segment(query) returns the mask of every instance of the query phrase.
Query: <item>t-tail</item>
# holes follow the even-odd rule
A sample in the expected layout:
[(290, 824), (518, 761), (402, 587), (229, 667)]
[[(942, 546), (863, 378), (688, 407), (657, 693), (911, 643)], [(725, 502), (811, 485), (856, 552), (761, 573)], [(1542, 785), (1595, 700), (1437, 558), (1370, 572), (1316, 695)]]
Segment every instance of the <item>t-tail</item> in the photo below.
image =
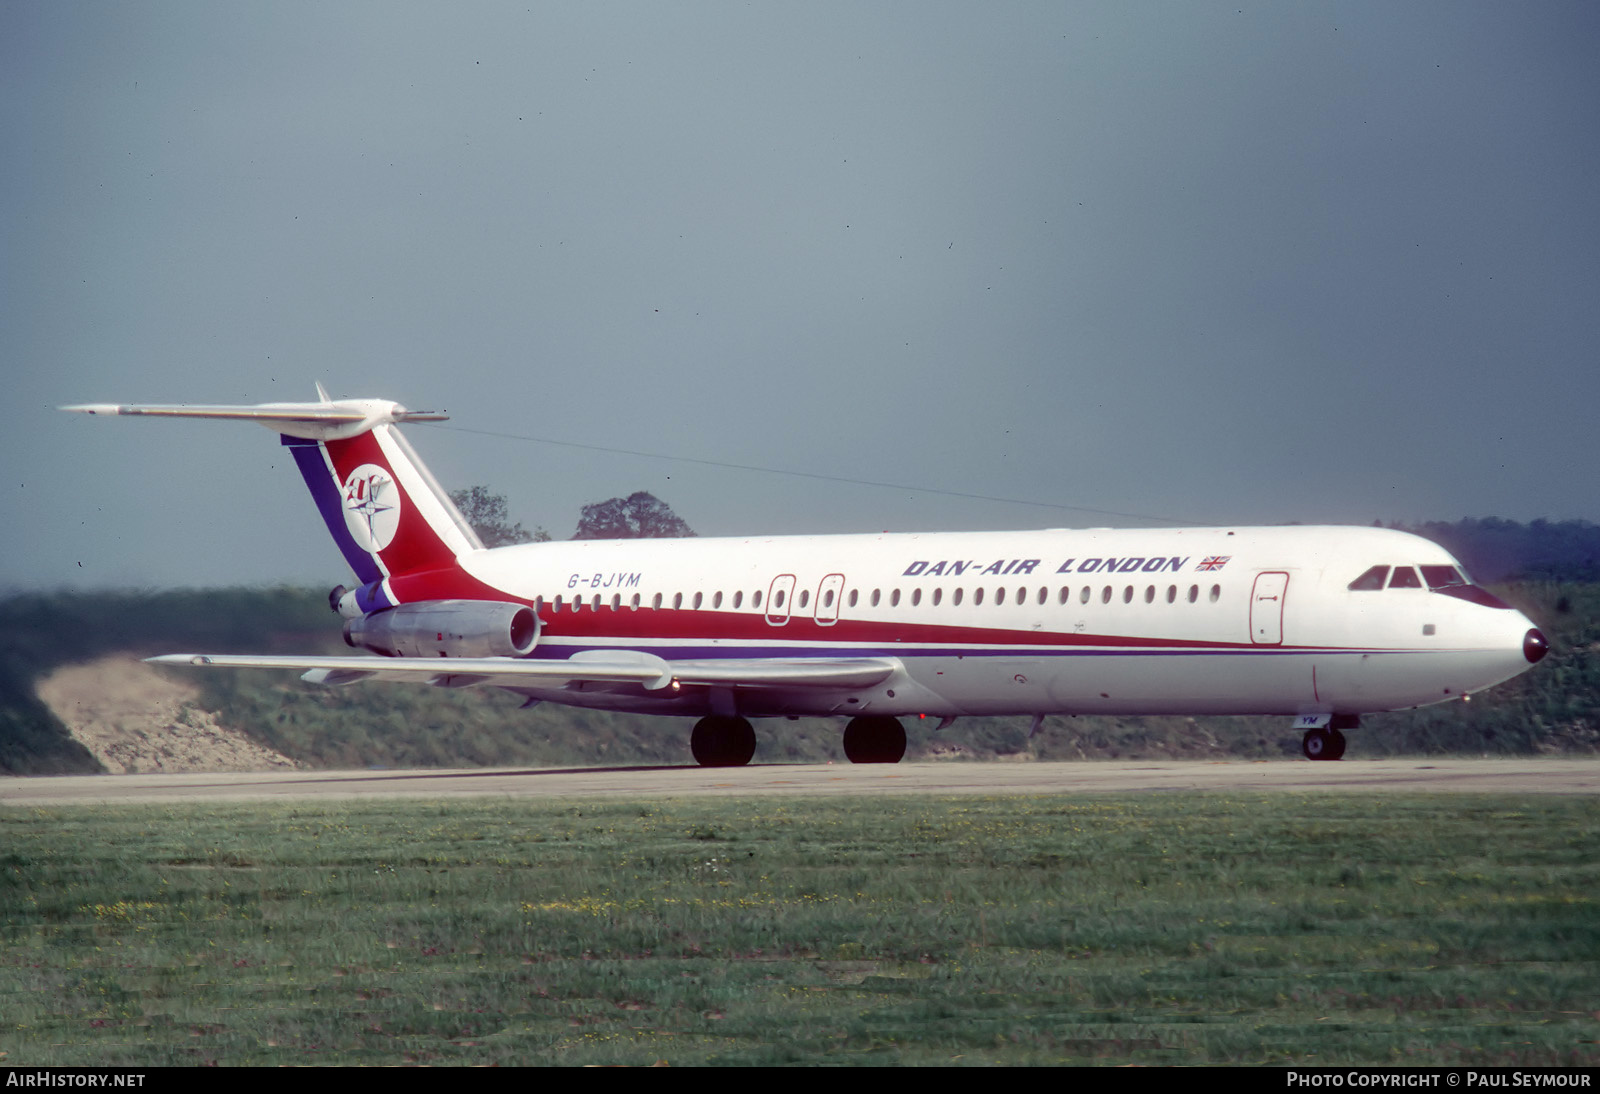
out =
[(318, 383), (319, 402), (246, 405), (78, 405), (61, 408), (88, 414), (226, 419), (256, 422), (281, 434), (282, 444), (289, 448), (328, 529), (361, 584), (337, 606), (347, 616), (382, 610), (406, 601), (472, 593), (472, 582), (457, 563), (462, 555), (484, 548), (480, 540), (395, 426), (402, 422), (446, 420), (442, 413), (411, 411), (393, 401), (372, 399), (331, 400)]

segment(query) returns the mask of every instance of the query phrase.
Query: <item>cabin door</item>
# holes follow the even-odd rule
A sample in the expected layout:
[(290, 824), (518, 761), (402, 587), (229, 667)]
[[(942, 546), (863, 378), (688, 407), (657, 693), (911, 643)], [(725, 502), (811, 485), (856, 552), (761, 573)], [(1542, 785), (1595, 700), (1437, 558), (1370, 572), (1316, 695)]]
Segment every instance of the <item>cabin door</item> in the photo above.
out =
[(1285, 596), (1289, 575), (1284, 572), (1265, 572), (1257, 575), (1251, 597), (1250, 620), (1252, 643), (1260, 645), (1281, 645), (1283, 640), (1282, 628)]

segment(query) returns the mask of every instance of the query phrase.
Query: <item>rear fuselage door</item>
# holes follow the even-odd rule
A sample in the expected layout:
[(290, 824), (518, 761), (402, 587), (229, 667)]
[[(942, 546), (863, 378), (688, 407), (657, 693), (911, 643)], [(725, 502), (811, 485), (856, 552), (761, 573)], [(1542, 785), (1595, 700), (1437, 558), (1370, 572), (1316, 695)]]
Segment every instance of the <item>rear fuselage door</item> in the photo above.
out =
[(1260, 645), (1281, 645), (1283, 640), (1283, 619), (1285, 595), (1289, 577), (1286, 572), (1262, 572), (1256, 577), (1251, 598), (1250, 619), (1252, 643)]

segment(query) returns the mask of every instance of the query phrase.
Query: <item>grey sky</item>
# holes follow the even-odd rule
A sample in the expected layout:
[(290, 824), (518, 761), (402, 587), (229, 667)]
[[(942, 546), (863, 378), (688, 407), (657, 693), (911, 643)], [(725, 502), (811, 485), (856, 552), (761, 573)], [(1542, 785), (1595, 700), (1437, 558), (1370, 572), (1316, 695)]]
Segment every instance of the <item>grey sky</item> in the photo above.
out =
[(446, 486), (484, 483), (508, 495), (515, 518), (569, 536), (584, 503), (648, 488), (704, 534), (1130, 524), (1103, 516), (776, 476), (493, 438), (455, 427), (1206, 522), (1599, 517), (1596, 330), (1600, 306), (1600, 9), (1591, 4), (769, 4), (11, 3), (0, 6), (0, 133), (4, 194), (0, 342), (13, 404), (0, 444), (5, 469), (0, 587), (342, 580), (348, 575), (271, 433), (239, 425), (84, 419), (49, 409), (79, 401), (254, 401), (311, 398), (314, 384), (451, 412), (453, 422), (408, 433)]

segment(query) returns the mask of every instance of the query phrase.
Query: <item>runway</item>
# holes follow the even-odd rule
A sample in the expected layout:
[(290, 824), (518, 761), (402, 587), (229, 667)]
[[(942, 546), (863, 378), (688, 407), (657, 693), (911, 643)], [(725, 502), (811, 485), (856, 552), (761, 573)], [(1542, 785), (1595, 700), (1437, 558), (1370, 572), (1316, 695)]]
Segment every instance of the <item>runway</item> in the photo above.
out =
[(466, 796), (634, 799), (870, 795), (1092, 795), (1187, 791), (1272, 793), (1389, 792), (1595, 795), (1600, 792), (1600, 758), (1411, 758), (1316, 763), (1300, 760), (1245, 761), (1103, 761), (1068, 763), (910, 763), (895, 765), (769, 765), (716, 769), (693, 766), (389, 771), (385, 770), (15, 777), (0, 779), (0, 806), (17, 807), (148, 803), (405, 798), (447, 799)]

